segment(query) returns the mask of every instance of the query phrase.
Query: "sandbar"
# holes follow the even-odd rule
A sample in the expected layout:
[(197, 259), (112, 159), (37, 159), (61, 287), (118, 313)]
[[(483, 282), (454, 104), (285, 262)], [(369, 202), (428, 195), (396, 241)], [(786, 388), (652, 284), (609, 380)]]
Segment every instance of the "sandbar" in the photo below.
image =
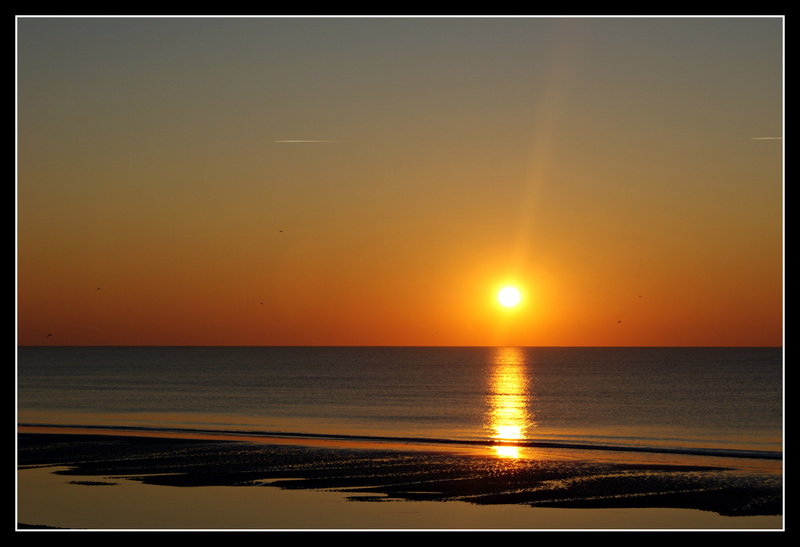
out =
[(17, 530), (505, 530), (733, 530), (742, 529), (781, 530), (783, 526), (782, 473), (690, 464), (635, 463), (556, 458), (503, 458), (466, 451), (407, 448), (400, 446), (333, 446), (279, 442), (257, 442), (232, 439), (193, 439), (128, 435), (18, 433)]

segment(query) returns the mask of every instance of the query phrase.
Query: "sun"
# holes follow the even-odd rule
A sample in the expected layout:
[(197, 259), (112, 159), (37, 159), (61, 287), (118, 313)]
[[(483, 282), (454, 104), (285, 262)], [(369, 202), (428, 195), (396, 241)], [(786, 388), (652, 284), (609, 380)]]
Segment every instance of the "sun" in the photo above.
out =
[(519, 303), (521, 298), (520, 293), (516, 288), (508, 286), (510, 287), (503, 287), (498, 294), (498, 299), (501, 304), (506, 307), (511, 307), (515, 306)]

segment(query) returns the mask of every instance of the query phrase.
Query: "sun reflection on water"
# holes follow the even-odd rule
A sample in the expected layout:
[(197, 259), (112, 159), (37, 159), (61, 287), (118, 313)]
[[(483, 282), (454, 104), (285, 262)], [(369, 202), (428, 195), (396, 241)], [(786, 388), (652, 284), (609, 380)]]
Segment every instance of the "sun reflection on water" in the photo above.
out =
[(503, 457), (519, 457), (519, 447), (515, 442), (526, 439), (530, 428), (535, 427), (530, 410), (531, 382), (523, 351), (517, 348), (497, 348), (493, 361), (493, 366), (488, 381), (486, 425), (492, 439), (499, 443), (494, 447), (496, 454)]

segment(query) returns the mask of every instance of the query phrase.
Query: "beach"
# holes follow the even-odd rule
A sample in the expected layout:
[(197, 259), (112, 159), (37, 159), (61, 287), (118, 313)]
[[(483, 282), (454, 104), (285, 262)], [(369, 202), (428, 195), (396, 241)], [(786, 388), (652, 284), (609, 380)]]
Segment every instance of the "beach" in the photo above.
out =
[(503, 458), (473, 449), (313, 442), (294, 439), (240, 439), (160, 437), (140, 434), (36, 433), (21, 431), (18, 436), (18, 529), (179, 530), (468, 530), (749, 529), (780, 530), (783, 526), (782, 476), (775, 464), (739, 466), (651, 463), (619, 460), (595, 461), (573, 455), (541, 453), (539, 457)]

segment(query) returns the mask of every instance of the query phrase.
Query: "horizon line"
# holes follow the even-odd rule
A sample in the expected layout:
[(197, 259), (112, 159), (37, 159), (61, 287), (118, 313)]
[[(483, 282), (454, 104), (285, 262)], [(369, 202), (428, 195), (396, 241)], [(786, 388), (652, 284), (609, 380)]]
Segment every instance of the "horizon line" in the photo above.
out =
[(186, 344), (61, 344), (17, 344), (16, 348), (31, 347), (56, 347), (60, 348), (73, 347), (92, 347), (123, 348), (137, 347), (182, 348), (572, 348), (585, 349), (608, 348), (612, 349), (627, 348), (651, 348), (655, 349), (674, 348), (682, 349), (689, 348), (695, 349), (712, 348), (784, 348), (784, 344), (778, 345), (519, 345), (515, 344), (475, 345), (461, 345), (457, 344), (443, 345), (420, 344), (416, 345), (379, 344), (345, 344), (341, 345), (331, 344), (269, 344), (265, 345), (249, 344), (216, 344), (208, 345)]

